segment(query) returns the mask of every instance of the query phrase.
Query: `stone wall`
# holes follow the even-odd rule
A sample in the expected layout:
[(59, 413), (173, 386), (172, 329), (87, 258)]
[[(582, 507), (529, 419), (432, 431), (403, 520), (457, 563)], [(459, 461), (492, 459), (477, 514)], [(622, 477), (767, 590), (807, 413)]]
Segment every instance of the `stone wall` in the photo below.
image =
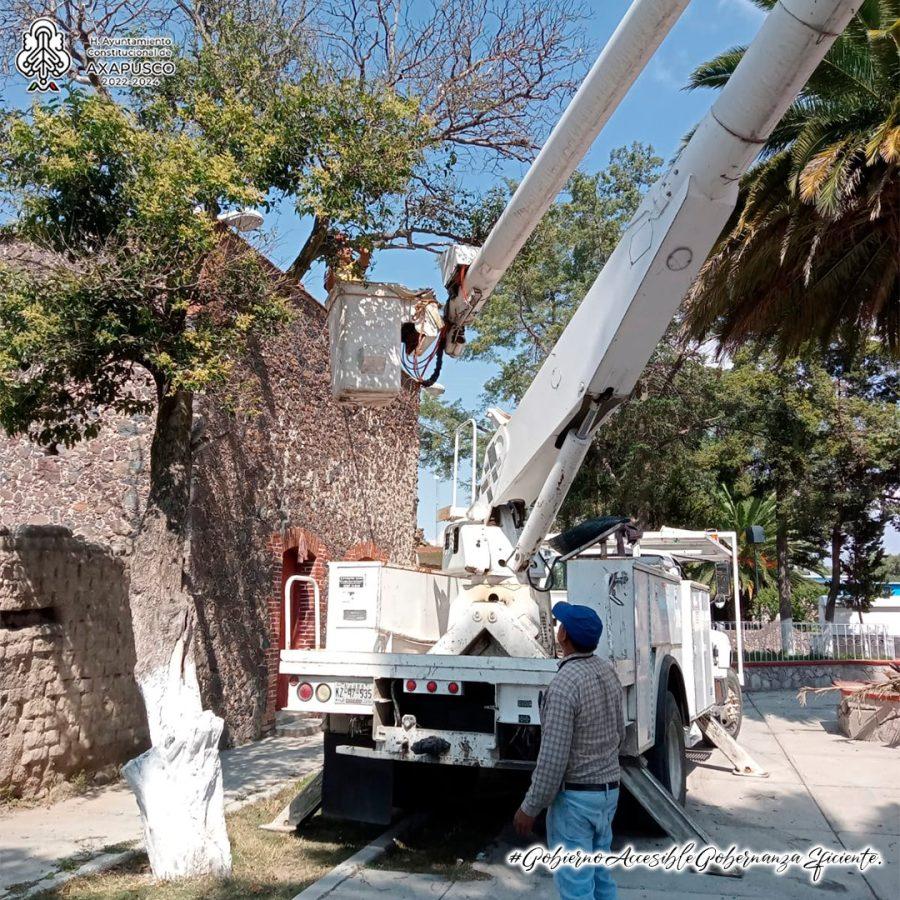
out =
[(0, 795), (33, 798), (41, 796), (58, 781), (82, 771), (93, 772), (105, 766), (123, 762), (145, 749), (148, 739), (143, 706), (133, 678), (134, 650), (128, 601), (128, 577), (123, 561), (107, 548), (72, 536), (67, 529), (50, 526), (30, 526), (13, 530), (0, 529)]
[(744, 663), (744, 689), (755, 691), (798, 690), (802, 687), (826, 687), (831, 685), (833, 681), (866, 681), (883, 679), (890, 670), (883, 664), (871, 663), (834, 662), (816, 662)]
[[(242, 741), (259, 735), (273, 725), (277, 698), (277, 661), (282, 632), (282, 586), (286, 572), (308, 570), (316, 578), (322, 599), (322, 623), (327, 611), (326, 562), (356, 554), (361, 544), (372, 545), (374, 556), (405, 564), (413, 564), (416, 527), (418, 435), (418, 391), (407, 384), (398, 400), (380, 411), (336, 404), (331, 398), (328, 339), (323, 307), (310, 298), (298, 297), (302, 314), (292, 328), (253, 351), (235, 377), (241, 389), (210, 398), (203, 405), (204, 432), (209, 441), (198, 455), (191, 568), (201, 601), (201, 642), (209, 703), (226, 717), (228, 740)], [(313, 646), (311, 591), (296, 587), (294, 594), (294, 620), (288, 627), (296, 647)]]
[[(396, 402), (378, 411), (339, 406), (330, 395), (329, 349), (324, 308), (300, 288), (293, 295), (297, 316), (279, 335), (254, 346), (225, 389), (197, 401), (199, 445), (195, 460), (192, 535), (187, 573), (198, 603), (197, 662), (206, 703), (226, 720), (225, 741), (233, 744), (256, 738), (272, 726), (277, 699), (277, 661), (281, 630), (281, 588), (285, 563), (303, 551), (298, 563), (312, 570), (327, 605), (326, 562), (370, 546), (377, 557), (408, 564), (414, 561), (417, 491), (418, 391), (408, 383)], [(91, 542), (105, 544), (126, 564), (146, 496), (152, 416), (110, 417), (97, 438), (50, 455), (21, 438), (0, 439), (0, 524), (7, 526), (40, 523), (61, 524)], [(311, 597), (297, 596), (297, 617), (287, 630), (311, 645), (309, 626)], [(9, 667), (0, 662), (0, 680), (10, 680)]]
[[(0, 525), (62, 525), (90, 541), (107, 544), (118, 554), (127, 556), (131, 546), (131, 538), (140, 520), (146, 489), (150, 439), (154, 419), (149, 414), (129, 417), (112, 416), (96, 438), (70, 448), (58, 447), (53, 455), (22, 437), (6, 438), (0, 429)], [(148, 377), (135, 383), (135, 391), (145, 396), (152, 396)]]

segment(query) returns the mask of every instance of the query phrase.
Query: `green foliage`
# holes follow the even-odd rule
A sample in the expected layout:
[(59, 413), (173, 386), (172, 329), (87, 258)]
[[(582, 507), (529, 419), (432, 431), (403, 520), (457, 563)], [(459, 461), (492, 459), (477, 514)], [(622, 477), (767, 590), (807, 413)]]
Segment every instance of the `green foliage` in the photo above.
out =
[(566, 526), (592, 516), (614, 513), (634, 516), (649, 530), (666, 524), (702, 528), (710, 526), (712, 501), (718, 478), (712, 468), (698, 469), (695, 459), (717, 417), (717, 399), (721, 390), (721, 372), (706, 365), (700, 353), (676, 346), (669, 336), (658, 345), (633, 395), (600, 429), (560, 514)]
[(877, 517), (871, 516), (859, 518), (848, 527), (848, 546), (846, 556), (841, 560), (842, 582), (842, 602), (852, 609), (866, 611), (874, 599), (888, 595), (881, 574), (881, 569), (885, 555), (882, 544), (885, 523)]
[[(518, 403), (547, 352), (552, 347), (616, 245), (620, 235), (640, 201), (643, 190), (655, 179), (660, 161), (649, 147), (636, 144), (612, 152), (609, 166), (594, 175), (575, 173), (566, 187), (566, 198), (549, 210), (504, 277), (478, 318), (477, 331), (468, 344), (465, 357), (495, 361), (500, 373), (485, 384), (485, 399), (491, 402)], [(506, 192), (495, 193), (488, 200), (489, 210), (498, 214), (515, 185), (509, 184)]]
[[(791, 600), (792, 618), (795, 622), (818, 622), (819, 599), (828, 590), (822, 584), (797, 576), (792, 582)], [(777, 586), (773, 584), (766, 584), (760, 591), (754, 600), (754, 611), (757, 617), (769, 621), (774, 621), (780, 612), (780, 602)]]
[[(835, 527), (843, 535), (875, 517), (879, 541), (887, 520), (896, 513), (896, 502), (889, 499), (900, 478), (900, 418), (898, 414), (895, 366), (872, 345), (849, 363), (838, 362), (839, 356), (777, 358), (775, 354), (748, 349), (736, 355), (733, 368), (724, 375), (720, 409), (723, 416), (696, 458), (699, 468), (713, 467), (740, 496), (770, 492), (777, 496), (776, 521), (783, 521), (788, 537), (789, 565), (815, 568), (824, 555), (831, 553), (830, 538)], [(767, 537), (774, 537), (775, 531), (767, 529)]]
[(337, 76), (312, 58), (303, 70), (288, 77), (266, 65), (257, 52), (244, 46), (259, 30), (227, 18), (220, 23), (217, 43), (202, 47), (196, 56), (181, 59), (177, 75), (166, 83), (163, 91), (140, 95), (139, 116), (148, 129), (166, 132), (198, 130), (212, 148), (235, 159), (246, 179), (257, 188), (261, 197), (292, 197), (297, 213), (327, 219), (332, 228), (357, 238), (382, 228), (395, 212), (397, 198), (406, 191), (427, 142), (429, 123), (416, 98), (404, 97), (382, 85), (362, 85), (358, 79)]
[[(726, 485), (720, 485), (717, 491), (714, 518), (715, 527), (736, 532), (738, 540), (738, 574), (741, 592), (750, 598), (755, 596), (757, 580), (761, 589), (770, 586), (775, 565), (774, 538), (776, 527), (776, 503), (774, 495), (759, 497), (752, 496), (736, 500)], [(747, 539), (747, 529), (754, 525), (762, 526), (766, 540), (762, 545), (751, 545)]]
[(878, 569), (878, 576), (882, 582), (895, 582), (900, 581), (900, 554), (885, 554)]
[(152, 132), (141, 127), (132, 113), (103, 98), (75, 92), (58, 104), (5, 114), (0, 135), (0, 190), (17, 211), (14, 238), (40, 255), (40, 264), (18, 265), (14, 261), (0, 268), (0, 423), (10, 433), (24, 432), (41, 444), (70, 443), (96, 434), (106, 410), (127, 414), (146, 407), (146, 400), (135, 395), (131, 383), (139, 366), (151, 373), (160, 395), (178, 390), (199, 391), (224, 380), (249, 335), (267, 331), (288, 316), (286, 302), (274, 288), (271, 272), (258, 255), (218, 226), (210, 213), (221, 206), (256, 203), (260, 195), (231, 154), (188, 132)]
[[(789, 355), (813, 341), (825, 346), (837, 337), (853, 351), (868, 334), (878, 335), (896, 354), (900, 349), (900, 258), (896, 222), (900, 199), (900, 92), (900, 61), (897, 24), (900, 10), (895, 0), (867, 0), (825, 57), (765, 145), (763, 157), (743, 180), (738, 210), (697, 279), (689, 298), (688, 326), (696, 336), (714, 335), (725, 349), (733, 350), (750, 336), (773, 342), (782, 355)], [(722, 88), (743, 56), (743, 48), (734, 48), (697, 68), (688, 86)], [(758, 6), (770, 8), (773, 0), (756, 0)]]

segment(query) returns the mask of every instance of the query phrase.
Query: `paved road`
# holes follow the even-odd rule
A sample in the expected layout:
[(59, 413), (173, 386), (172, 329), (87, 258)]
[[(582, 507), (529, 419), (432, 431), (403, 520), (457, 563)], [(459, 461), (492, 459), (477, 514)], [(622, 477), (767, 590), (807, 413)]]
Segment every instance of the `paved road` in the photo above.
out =
[[(740, 742), (771, 772), (766, 780), (733, 777), (730, 766), (719, 752), (692, 754), (698, 761), (688, 779), (688, 808), (719, 846), (735, 845), (759, 850), (805, 849), (818, 843), (832, 849), (874, 847), (886, 857), (885, 867), (869, 870), (864, 877), (852, 870), (832, 870), (814, 887), (805, 873), (794, 868), (780, 877), (758, 868), (737, 879), (685, 872), (675, 874), (634, 870), (616, 875), (622, 900), (677, 900), (682, 897), (801, 898), (841, 897), (856, 900), (895, 900), (900, 893), (900, 750), (846, 739), (837, 731), (834, 695), (812, 696), (808, 707), (801, 707), (791, 692), (773, 692), (750, 695)], [(488, 851), (488, 861), (475, 865), (488, 880), (452, 882), (444, 878), (365, 869), (329, 894), (327, 900), (366, 900), (380, 896), (397, 900), (515, 900), (556, 896), (548, 873), (528, 875), (505, 864), (506, 855), (517, 841), (509, 828)], [(630, 839), (637, 849), (664, 848), (668, 842), (644, 837)]]
[[(892, 900), (900, 895), (900, 750), (846, 740), (837, 732), (833, 697), (811, 697), (809, 708), (801, 708), (791, 692), (753, 694), (749, 699), (741, 741), (772, 773), (767, 780), (737, 779), (719, 752), (698, 754), (688, 782), (689, 810), (720, 846), (734, 844), (759, 850), (804, 849), (818, 843), (834, 849), (873, 846), (885, 856), (887, 864), (862, 876), (850, 870), (831, 870), (818, 886), (811, 886), (805, 874), (794, 870), (779, 878), (763, 870), (750, 871), (740, 880), (691, 873), (669, 874), (637, 870), (617, 875), (622, 900), (677, 900), (682, 897), (797, 898), (843, 897), (849, 900)], [(0, 892), (7, 884), (34, 880), (54, 870), (60, 858), (141, 837), (132, 794), (119, 785), (55, 805), (0, 815)], [(549, 874), (526, 875), (504, 863), (516, 840), (508, 828), (487, 851), (487, 861), (476, 865), (486, 880), (454, 882), (445, 878), (366, 869), (331, 892), (328, 900), (361, 900), (365, 898), (464, 900), (520, 900), (525, 893), (535, 898), (556, 897)], [(230, 803), (311, 770), (321, 759), (321, 738), (275, 738), (223, 753), (226, 799)], [(663, 848), (667, 842), (642, 837), (630, 839), (637, 849)]]
[[(103, 848), (126, 842), (138, 841), (142, 838), (138, 810), (131, 791), (122, 783), (92, 790), (85, 795), (55, 804), (0, 813), (0, 898), (11, 884), (35, 881), (57, 870), (59, 860), (89, 851), (100, 852)], [(308, 772), (321, 763), (322, 743), (321, 734), (310, 737), (285, 737), (271, 738), (223, 752), (222, 759), (226, 808)]]

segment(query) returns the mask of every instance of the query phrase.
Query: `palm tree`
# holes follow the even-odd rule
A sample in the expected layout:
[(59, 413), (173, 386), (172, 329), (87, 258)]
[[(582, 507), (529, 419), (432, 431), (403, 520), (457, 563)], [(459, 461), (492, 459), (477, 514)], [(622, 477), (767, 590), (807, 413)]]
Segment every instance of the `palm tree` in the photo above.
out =
[[(900, 347), (900, 0), (864, 0), (858, 13), (832, 47), (765, 145), (760, 159), (743, 180), (738, 207), (688, 295), (686, 324), (693, 337), (716, 337), (725, 352), (752, 338), (770, 341), (785, 355), (813, 341), (824, 343), (840, 338), (849, 347), (872, 332), (897, 353)], [(745, 48), (732, 49), (697, 68), (688, 87), (722, 88), (740, 60)], [(752, 0), (764, 10), (773, 6), (776, 0)]]
[[(747, 609), (755, 596), (757, 579), (760, 587), (767, 585), (775, 568), (775, 545), (771, 537), (776, 532), (776, 503), (774, 494), (764, 497), (752, 497), (736, 500), (726, 485), (720, 485), (715, 496), (715, 520), (718, 528), (735, 532), (738, 540), (738, 577), (742, 608)], [(747, 528), (752, 525), (761, 525), (766, 536), (766, 543), (755, 547), (747, 541)]]

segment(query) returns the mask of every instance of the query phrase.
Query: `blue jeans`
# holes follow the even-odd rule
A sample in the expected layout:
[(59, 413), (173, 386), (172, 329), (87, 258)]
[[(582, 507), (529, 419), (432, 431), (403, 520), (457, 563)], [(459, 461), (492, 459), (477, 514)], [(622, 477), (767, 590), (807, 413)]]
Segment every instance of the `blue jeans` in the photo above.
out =
[[(612, 838), (612, 823), (620, 791), (616, 788), (608, 791), (561, 791), (549, 807), (547, 817), (547, 843), (550, 850), (560, 845), (567, 850), (581, 849), (587, 853), (610, 850)], [(614, 900), (617, 896), (616, 885), (609, 871), (602, 866), (584, 865), (578, 868), (560, 866), (554, 873), (554, 879), (562, 900)]]

